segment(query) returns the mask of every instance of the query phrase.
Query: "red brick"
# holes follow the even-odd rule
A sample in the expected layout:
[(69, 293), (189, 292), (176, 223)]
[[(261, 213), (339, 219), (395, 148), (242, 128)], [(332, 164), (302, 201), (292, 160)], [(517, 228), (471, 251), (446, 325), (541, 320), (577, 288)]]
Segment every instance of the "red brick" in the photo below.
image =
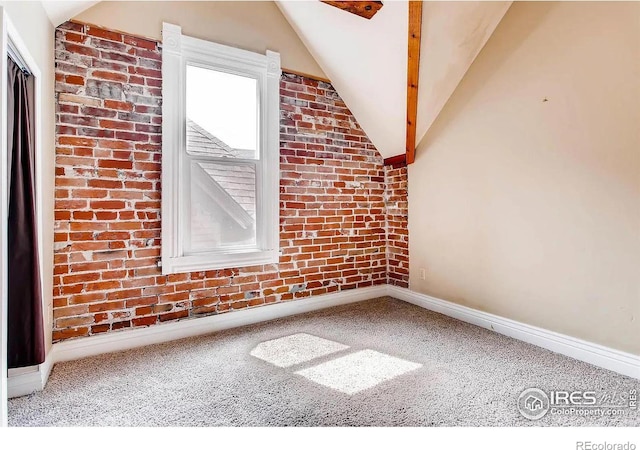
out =
[(158, 318), (157, 316), (146, 316), (148, 317), (143, 317), (133, 318), (132, 321), (133, 326), (147, 326), (152, 325), (156, 323)]
[(65, 76), (64, 77), (64, 81), (69, 84), (78, 85), (84, 85), (85, 80), (83, 77), (76, 75), (67, 75)]
[[(120, 73), (101, 70), (94, 70), (90, 75), (95, 78), (113, 81), (122, 82), (127, 82), (128, 78), (127, 74), (122, 74)], [(111, 108), (107, 104), (107, 102), (113, 102), (105, 100), (105, 108)]]
[(163, 322), (172, 320), (176, 320), (182, 318), (188, 317), (188, 315), (189, 315), (187, 310), (180, 310), (182, 311), (178, 311), (165, 314), (161, 314), (159, 317), (160, 322)]
[(91, 147), (95, 145), (96, 141), (95, 139), (85, 138), (66, 136), (61, 136), (57, 139), (60, 145), (83, 146)]
[(76, 33), (68, 32), (66, 33), (65, 34), (65, 39), (70, 42), (83, 43), (85, 42), (87, 38), (85, 35)]
[(75, 263), (70, 265), (72, 272), (95, 271), (99, 271), (103, 270), (107, 268), (107, 262), (87, 262), (85, 263)]
[(94, 323), (99, 323), (108, 320), (109, 316), (107, 313), (98, 313), (93, 316), (94, 318)]
[(114, 301), (112, 302), (105, 302), (89, 305), (89, 312), (96, 312), (109, 311), (116, 310), (124, 308), (124, 301)]
[(109, 210), (117, 209), (121, 209), (125, 208), (125, 201), (104, 200), (106, 201), (92, 201), (89, 206), (93, 209), (111, 209)]
[(124, 290), (112, 291), (107, 293), (107, 298), (110, 300), (124, 299), (128, 299), (138, 297), (142, 294), (140, 289), (126, 289)]
[(93, 179), (89, 179), (88, 182), (88, 186), (94, 188), (117, 189), (121, 189), (123, 185), (122, 181), (111, 180)]
[(91, 334), (96, 334), (105, 332), (109, 331), (110, 327), (110, 325), (108, 324), (102, 324), (98, 325), (93, 325), (91, 328)]
[(116, 138), (127, 141), (141, 141), (146, 142), (150, 139), (148, 134), (122, 131), (117, 131), (115, 134)]
[(86, 294), (81, 294), (70, 296), (69, 303), (73, 305), (77, 304), (92, 303), (100, 301), (105, 299), (105, 293), (90, 293)]
[(133, 167), (133, 163), (130, 161), (116, 160), (102, 159), (98, 161), (98, 166), (100, 167), (120, 169), (130, 169)]
[(117, 121), (102, 119), (99, 123), (100, 127), (106, 128), (114, 130), (118, 129), (119, 130), (131, 130), (134, 128), (133, 124), (129, 122)]
[(65, 276), (62, 280), (66, 287), (70, 287), (69, 285), (76, 283), (81, 283), (98, 280), (100, 276), (96, 271), (92, 273), (86, 273), (74, 275)]
[[(54, 319), (72, 319), (54, 326), (56, 340), (154, 324), (199, 315), (214, 314), (362, 286), (388, 282), (404, 286), (408, 280), (408, 243), (406, 229), (406, 171), (382, 167), (382, 160), (330, 85), (319, 87), (317, 81), (284, 73), (281, 83), (283, 117), (281, 123), (285, 130), (281, 135), (281, 263), (162, 276), (157, 265), (160, 253), (161, 110), (161, 52), (155, 42), (87, 25), (88, 39), (79, 24), (64, 24), (56, 37), (70, 52), (80, 56), (100, 54), (103, 58), (94, 60), (92, 68), (74, 67), (69, 58), (56, 64), (56, 79), (80, 86), (89, 77), (145, 90), (144, 96), (158, 101), (153, 105), (85, 97), (80, 89), (74, 94), (59, 93), (56, 160), (56, 242), (71, 242), (70, 246), (55, 251)], [(330, 131), (345, 136), (335, 143), (330, 135), (311, 139), (308, 130)], [(292, 294), (289, 287), (307, 282), (305, 290)], [(286, 99), (303, 99), (309, 106), (295, 106)], [(139, 61), (154, 67), (136, 66)], [(78, 324), (91, 319), (97, 323)], [(244, 298), (251, 291), (255, 298)], [(124, 45), (131, 46), (125, 55)]]
[(58, 330), (54, 330), (52, 338), (54, 342), (66, 339), (83, 336), (87, 336), (89, 333), (89, 327), (80, 327), (78, 328), (73, 328)]
[(140, 75), (147, 77), (156, 78), (160, 79), (162, 76), (162, 72), (158, 70), (146, 68), (144, 67), (137, 67), (129, 66), (129, 73)]
[(137, 47), (143, 48), (149, 50), (157, 50), (157, 43), (153, 41), (134, 36), (130, 36), (124, 35), (123, 40), (125, 44), (131, 45)]
[(131, 327), (131, 321), (129, 320), (124, 320), (126, 321), (114, 322), (111, 326), (112, 330), (116, 330), (124, 328), (128, 328)]
[(78, 306), (62, 307), (56, 308), (54, 311), (54, 319), (57, 319), (61, 317), (70, 317), (82, 315), (88, 313), (88, 307), (85, 305), (76, 305)]
[(87, 29), (87, 34), (91, 36), (95, 36), (104, 39), (113, 41), (122, 42), (123, 38), (122, 34), (93, 26), (89, 26)]
[(97, 211), (94, 213), (97, 220), (114, 220), (117, 218), (118, 214), (117, 212), (103, 211)]
[(94, 321), (93, 316), (83, 316), (79, 317), (72, 317), (60, 319), (56, 320), (56, 328), (61, 328), (76, 327), (93, 323)]
[(65, 41), (64, 46), (65, 50), (71, 53), (81, 55), (95, 57), (99, 57), (101, 53), (97, 50), (88, 46), (80, 45), (72, 43), (66, 42)]
[(107, 108), (125, 111), (132, 111), (133, 109), (133, 104), (127, 102), (112, 100), (106, 100), (105, 98), (104, 104), (105, 108)]

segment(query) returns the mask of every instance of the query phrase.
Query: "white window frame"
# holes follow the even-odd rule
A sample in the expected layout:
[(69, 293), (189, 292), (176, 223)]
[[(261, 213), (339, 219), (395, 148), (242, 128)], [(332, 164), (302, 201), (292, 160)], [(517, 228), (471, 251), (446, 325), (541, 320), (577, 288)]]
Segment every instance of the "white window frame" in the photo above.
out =
[[(163, 274), (210, 270), (276, 263), (279, 257), (279, 83), (281, 74), (280, 57), (279, 53), (267, 50), (264, 55), (183, 35), (180, 26), (163, 22), (162, 67), (163, 114), (162, 125), (162, 230), (161, 265)], [(253, 78), (257, 80), (259, 113), (258, 126), (259, 159), (256, 163), (256, 246), (249, 248), (226, 249), (192, 254), (186, 253), (184, 247), (185, 227), (182, 221), (187, 203), (185, 184), (189, 182), (185, 170), (186, 144), (186, 70), (187, 64)]]

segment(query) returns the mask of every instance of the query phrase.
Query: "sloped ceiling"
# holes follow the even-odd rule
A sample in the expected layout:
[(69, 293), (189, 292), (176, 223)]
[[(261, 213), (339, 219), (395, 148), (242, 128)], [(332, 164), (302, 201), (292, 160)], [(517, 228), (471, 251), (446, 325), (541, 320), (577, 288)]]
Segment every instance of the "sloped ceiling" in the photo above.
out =
[[(374, 144), (385, 158), (405, 152), (408, 1), (385, 1), (382, 9), (370, 20), (345, 12), (316, 0), (304, 1), (279, 1), (275, 3), (342, 97)], [(491, 35), (512, 2), (470, 1), (426, 1), (423, 6), (423, 14), (416, 145), (423, 138), (472, 63)], [(55, 27), (99, 2), (95, 1), (66, 1), (44, 0), (43, 5)]]
[(512, 2), (494, 2), (486, 1), (466, 2), (427, 2), (423, 4), (420, 70), (418, 100), (418, 112), (416, 129), (416, 146), (421, 141), (450, 97), (510, 6)]
[(68, 1), (44, 0), (41, 2), (47, 14), (54, 27), (56, 27), (73, 17), (85, 10), (100, 2), (98, 1)]
[(354, 115), (363, 129), (384, 157), (404, 152), (405, 142), (407, 42), (408, 19), (408, 5), (406, 1), (386, 2), (374, 17), (368, 20), (318, 1), (282, 1), (277, 3), (286, 18), (330, 80)]
[[(385, 1), (383, 7), (370, 21), (316, 1), (278, 1), (278, 6), (333, 84), (384, 158), (405, 153), (408, 1)], [(423, 5), (423, 14), (416, 142), (419, 143), (510, 6), (511, 2), (468, 2), (426, 1)]]

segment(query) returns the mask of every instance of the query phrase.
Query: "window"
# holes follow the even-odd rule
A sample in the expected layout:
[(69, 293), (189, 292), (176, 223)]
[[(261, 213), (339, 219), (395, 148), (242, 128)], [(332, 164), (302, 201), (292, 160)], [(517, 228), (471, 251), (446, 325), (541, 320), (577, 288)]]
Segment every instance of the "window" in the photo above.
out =
[(262, 55), (182, 35), (180, 26), (163, 23), (163, 40), (162, 245), (162, 270), (164, 274), (273, 263), (278, 261), (279, 181), (279, 81), (281, 72), (279, 54), (269, 51)]

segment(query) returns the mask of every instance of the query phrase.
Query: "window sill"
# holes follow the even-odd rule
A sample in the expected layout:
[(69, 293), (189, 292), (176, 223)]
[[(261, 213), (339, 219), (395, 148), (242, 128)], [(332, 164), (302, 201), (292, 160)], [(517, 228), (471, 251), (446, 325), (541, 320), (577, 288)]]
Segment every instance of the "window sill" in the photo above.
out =
[(279, 250), (269, 250), (267, 251), (255, 251), (243, 253), (218, 253), (214, 254), (210, 253), (199, 255), (194, 255), (178, 257), (172, 257), (162, 258), (162, 262), (161, 266), (163, 275), (224, 269), (245, 267), (259, 265), (279, 263)]

